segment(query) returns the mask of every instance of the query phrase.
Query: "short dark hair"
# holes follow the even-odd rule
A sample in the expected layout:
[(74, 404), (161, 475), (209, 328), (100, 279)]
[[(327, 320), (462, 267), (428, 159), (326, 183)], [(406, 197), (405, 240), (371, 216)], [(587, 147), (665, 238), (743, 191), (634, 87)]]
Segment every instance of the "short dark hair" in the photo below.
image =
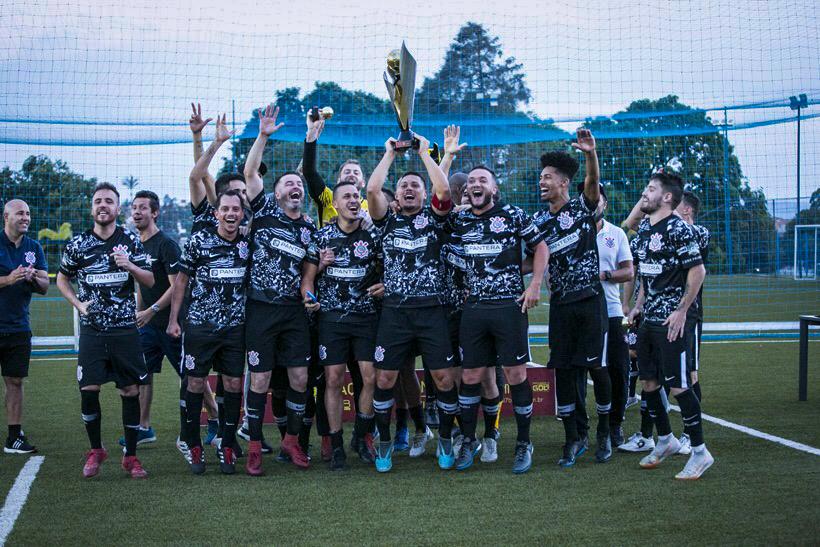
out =
[(134, 199), (143, 198), (149, 200), (149, 204), (151, 212), (158, 212), (159, 208), (159, 199), (156, 193), (149, 190), (140, 190), (135, 194)]
[(453, 200), (457, 201), (463, 193), (465, 188), (468, 177), (466, 173), (462, 172), (457, 172), (449, 176), (448, 180), (451, 194)]
[(334, 185), (332, 189), (333, 197), (335, 198), (336, 193), (338, 189), (344, 186), (354, 186), (355, 189), (356, 187), (356, 191), (358, 194), (358, 187), (357, 189), (355, 183), (346, 181), (341, 181)]
[(229, 187), (229, 183), (233, 180), (239, 180), (245, 183), (246, 181), (244, 175), (238, 172), (230, 172), (219, 176), (215, 182), (215, 191), (217, 195), (221, 194), (227, 191)]
[[(268, 170), (266, 164), (262, 161), (259, 165), (257, 171), (260, 176), (264, 176), (267, 172)], [(245, 165), (244, 163), (238, 166), (238, 170), (240, 173), (244, 173)]]
[(694, 217), (698, 215), (700, 207), (700, 199), (694, 192), (690, 191), (684, 191), (682, 197), (682, 201), (688, 206), (692, 209)]
[(92, 198), (98, 192), (104, 190), (109, 190), (116, 194), (118, 202), (120, 199), (120, 195), (115, 185), (108, 182), (99, 182), (94, 188), (92, 194)]
[(285, 171), (278, 177), (276, 179), (274, 183), (274, 191), (275, 189), (278, 184), (285, 176), (290, 175), (296, 175), (304, 185), (305, 184), (305, 180), (303, 176), (299, 173), (295, 171)]
[(552, 167), (567, 177), (570, 181), (573, 179), (579, 168), (579, 163), (572, 155), (560, 151), (546, 152), (541, 156), (540, 161), (542, 169), (546, 167)]
[(396, 201), (395, 200), (395, 193), (391, 190), (387, 188), (382, 188), (382, 193), (388, 198), (388, 202)]
[(657, 180), (661, 185), (662, 191), (671, 193), (673, 197), (672, 205), (672, 209), (675, 209), (681, 202), (683, 195), (683, 182), (681, 178), (674, 174), (663, 171), (660, 171), (653, 174), (650, 178), (650, 180)]
[(218, 194), (215, 206), (216, 210), (220, 207), (221, 202), (224, 197), (229, 196), (227, 197), (233, 196), (237, 197), (240, 201), (240, 206), (242, 202), (242, 195), (238, 190), (234, 189), (230, 189)]
[[(601, 194), (604, 198), (604, 199), (608, 201), (607, 195), (606, 194), (604, 185), (599, 183), (599, 189)], [(584, 183), (583, 181), (578, 183), (577, 187), (576, 187), (579, 194), (582, 194), (584, 190), (585, 182)]]
[(426, 187), (427, 182), (424, 176), (420, 173), (412, 170), (408, 170), (401, 174), (396, 180), (396, 187), (401, 180), (407, 176), (416, 176), (420, 178), (424, 187)]
[(468, 174), (473, 172), (473, 171), (481, 169), (482, 170), (488, 171), (493, 177), (494, 181), (498, 182), (497, 181), (497, 176), (495, 172), (490, 168), (485, 165), (481, 164), (480, 164), (471, 168)]
[(358, 165), (361, 169), (361, 164), (359, 160), (351, 158), (345, 160), (338, 165), (336, 172), (336, 180), (338, 180), (341, 175), (342, 170), (345, 166), (349, 164), (353, 164)]

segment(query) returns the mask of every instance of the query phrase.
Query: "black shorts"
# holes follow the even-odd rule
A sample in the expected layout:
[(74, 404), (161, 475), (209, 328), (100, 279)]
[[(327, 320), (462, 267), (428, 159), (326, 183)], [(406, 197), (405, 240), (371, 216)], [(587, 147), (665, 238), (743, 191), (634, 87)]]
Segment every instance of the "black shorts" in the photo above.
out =
[(160, 373), (162, 368), (163, 359), (167, 358), (174, 369), (181, 378), (184, 374), (180, 366), (182, 355), (182, 343), (181, 338), (174, 338), (169, 335), (159, 327), (149, 324), (139, 329), (140, 338), (143, 355), (145, 359), (146, 365), (150, 374)]
[(444, 306), (408, 307), (403, 308), (384, 306), (382, 312), (378, 328), (377, 343), (374, 353), (375, 368), (383, 370), (399, 370), (408, 360), (415, 357), (414, 347), (420, 351), (426, 367), (431, 370), (439, 370), (452, 367), (455, 357), (450, 347), (446, 314)]
[(699, 370), (700, 351), (701, 347), (702, 329), (703, 325), (702, 321), (696, 320), (687, 320), (684, 336), (687, 342), (687, 346), (688, 368), (690, 372)]
[[(608, 322), (607, 343), (607, 367), (625, 375), (628, 374), (630, 364), (629, 357), (629, 349), (623, 323), (623, 317), (611, 317)], [(610, 369), (610, 373), (614, 372)]]
[(624, 337), (630, 351), (636, 351), (637, 347), (637, 334), (641, 324), (642, 315), (637, 315), (632, 325), (629, 326), (626, 333)]
[(31, 342), (32, 332), (21, 332), (17, 333), (0, 334), (0, 370), (4, 377), (24, 378), (28, 376), (28, 372), (32, 347)]
[(591, 367), (606, 367), (606, 353), (608, 322), (608, 316), (605, 296), (601, 294), (580, 301), (563, 304), (551, 304), (549, 312), (549, 339), (550, 353), (549, 368)]
[(187, 326), (183, 334), (182, 345), (184, 355), (182, 363), (186, 375), (199, 378), (207, 377), (211, 369), (218, 373), (231, 377), (241, 377), (244, 371), (245, 359), (245, 328), (242, 324), (224, 330), (216, 331), (206, 327)]
[(306, 367), (310, 365), (311, 357), (311, 335), (307, 313), (302, 305), (292, 305), (270, 304), (247, 300), (246, 307), (245, 338), (247, 347), (248, 368), (251, 373), (270, 372), (276, 367)]
[(86, 327), (81, 329), (79, 340), (79, 350), (77, 366), (77, 379), (80, 387), (105, 384), (113, 381), (118, 389), (133, 385), (142, 385), (147, 382), (149, 374), (141, 348), (139, 333), (137, 329), (124, 329), (113, 332), (102, 332)]
[(462, 352), (462, 366), (466, 369), (485, 367), (494, 367), (498, 363), (504, 366), (514, 366), (526, 364), (530, 359), (528, 337), (528, 315), (521, 312), (521, 306), (514, 301), (468, 303), (464, 306), (459, 334)]
[(318, 327), (318, 355), (319, 363), (324, 366), (346, 364), (351, 356), (357, 361), (372, 361), (376, 344), (377, 319), (375, 314), (359, 314), (349, 313), (344, 315), (337, 312), (320, 312)]
[(446, 310), (450, 347), (451, 351), (454, 356), (452, 363), (452, 367), (461, 367), (462, 363), (460, 341), (460, 330), (463, 311), (462, 309), (456, 309), (447, 307)]
[(685, 337), (681, 337), (670, 343), (667, 338), (668, 328), (662, 325), (649, 324), (644, 321), (638, 332), (637, 350), (639, 374), (641, 380), (654, 380), (671, 388), (688, 389), (690, 385), (687, 352), (687, 341)]

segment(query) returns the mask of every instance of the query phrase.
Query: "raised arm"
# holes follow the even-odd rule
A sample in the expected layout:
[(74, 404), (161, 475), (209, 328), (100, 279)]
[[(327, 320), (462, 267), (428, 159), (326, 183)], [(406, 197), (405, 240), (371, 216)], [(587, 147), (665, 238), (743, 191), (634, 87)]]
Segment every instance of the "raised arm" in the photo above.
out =
[(450, 125), (444, 129), (444, 155), (439, 165), (440, 168), (445, 175), (449, 177), (449, 173), (454, 159), (467, 145), (467, 143), (459, 144), (460, 134), (460, 126)]
[(199, 199), (195, 201), (194, 190), (195, 186), (201, 188), (202, 181), (208, 173), (208, 169), (219, 148), (235, 133), (232, 131), (228, 131), (226, 124), (226, 116), (224, 113), (221, 118), (218, 115), (214, 140), (200, 157), (197, 161), (189, 176), (189, 185), (191, 189), (191, 201), (192, 205), (198, 205), (205, 196), (202, 188), (202, 194), (199, 194)]
[(253, 201), (264, 190), (262, 177), (258, 173), (265, 147), (269, 137), (285, 124), (283, 123), (277, 124), (277, 117), (280, 109), (270, 104), (264, 110), (258, 109), (259, 121), (259, 134), (247, 156), (244, 173), (246, 181), (247, 195), (249, 201)]
[(588, 202), (597, 205), (600, 195), (600, 176), (598, 160), (596, 150), (596, 142), (591, 132), (586, 129), (579, 129), (577, 132), (577, 142), (572, 144), (573, 148), (584, 153), (585, 157), (585, 169), (584, 194)]
[[(189, 120), (189, 126), (192, 133), (194, 159), (195, 165), (203, 154), (203, 150), (202, 131), (213, 118), (202, 119), (200, 104), (191, 103), (192, 110), (192, 114)], [(207, 171), (205, 175), (201, 180), (194, 182), (189, 180), (189, 185), (191, 204), (196, 205), (200, 204), (204, 198), (211, 199), (210, 194), (213, 192), (214, 180)]]
[(443, 206), (443, 210), (433, 205), (433, 210), (438, 214), (443, 215), (449, 212), (452, 208), (452, 202), (450, 196), (450, 190), (447, 176), (429, 154), (429, 140), (422, 136), (415, 134), (420, 143), (418, 151), (419, 156), (427, 171), (431, 184), (432, 188), (439, 205)]
[(387, 214), (388, 206), (388, 202), (382, 191), (383, 186), (392, 164), (395, 159), (395, 151), (392, 144), (397, 140), (390, 137), (385, 143), (385, 152), (381, 160), (371, 174), (367, 186), (367, 193), (368, 211), (372, 219), (376, 221), (381, 220)]
[(321, 118), (315, 121), (311, 119), (309, 110), (306, 116), (307, 131), (303, 151), (302, 168), (303, 174), (308, 186), (308, 193), (317, 205), (322, 206), (320, 198), (325, 188), (325, 183), (318, 171), (316, 165), (317, 145), (318, 139), (322, 132), (324, 126), (325, 120)]

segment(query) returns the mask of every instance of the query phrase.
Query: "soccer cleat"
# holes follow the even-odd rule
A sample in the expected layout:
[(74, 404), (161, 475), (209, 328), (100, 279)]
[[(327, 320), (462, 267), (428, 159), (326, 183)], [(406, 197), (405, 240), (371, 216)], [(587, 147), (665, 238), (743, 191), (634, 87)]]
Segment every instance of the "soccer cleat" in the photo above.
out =
[(464, 437), (458, 428), (453, 428), (453, 449), (455, 454), (459, 454), (461, 446), (464, 441)]
[(612, 448), (612, 444), (609, 433), (603, 435), (599, 435), (597, 439), (597, 448), (595, 454), (596, 463), (606, 463), (611, 459), (613, 454)]
[[(156, 442), (157, 438), (155, 432), (151, 426), (147, 429), (142, 429), (141, 427), (138, 431), (137, 445), (146, 444)], [(126, 444), (125, 437), (121, 436), (118, 441), (118, 444), (124, 448)]]
[(690, 455), (691, 451), (691, 443), (689, 435), (685, 433), (679, 438), (679, 442), (681, 446), (677, 454), (684, 455)]
[(640, 403), (640, 399), (636, 396), (631, 396), (633, 397), (628, 397), (625, 406), (626, 410), (633, 406), (639, 405)]
[(618, 447), (624, 444), (623, 429), (619, 426), (613, 426), (611, 430), (610, 435), (611, 445), (614, 447)]
[(206, 469), (203, 450), (201, 446), (190, 447), (190, 468), (193, 474), (198, 475), (204, 474)]
[(429, 427), (425, 426), (425, 431), (415, 433), (413, 438), (411, 447), (409, 453), (409, 457), (414, 458), (422, 456), (425, 452), (427, 443), (435, 437)]
[(281, 448), (285, 451), (290, 458), (291, 462), (297, 467), (304, 469), (309, 468), (309, 459), (299, 444), (297, 435), (286, 434), (281, 444)]
[(432, 429), (438, 429), (439, 425), (439, 420), (438, 411), (436, 403), (434, 399), (429, 399), (425, 401), (425, 421), (426, 425)]
[(563, 444), (563, 452), (562, 456), (558, 461), (558, 465), (564, 467), (572, 467), (576, 462), (577, 458), (583, 454), (585, 450), (583, 444), (579, 439), (570, 443)]
[(91, 449), (86, 454), (86, 461), (83, 468), (83, 475), (86, 479), (98, 475), (101, 464), (107, 459), (108, 455), (106, 449), (101, 448), (99, 449)]
[(392, 468), (392, 454), (394, 449), (392, 441), (383, 442), (379, 441), (375, 457), (375, 466), (377, 471), (381, 473), (389, 472)]
[(331, 462), (333, 458), (333, 449), (331, 439), (329, 435), (322, 435), (321, 438), (321, 447), (320, 452), (321, 458), (323, 462)]
[(291, 460), (289, 455), (283, 450), (285, 449), (280, 448), (279, 454), (275, 457), (276, 461), (283, 463), (290, 463)]
[(363, 440), (358, 438), (355, 443), (356, 447), (354, 451), (358, 454), (360, 460), (371, 465), (375, 462), (375, 450), (373, 446), (373, 441), (372, 436), (368, 432)]
[(4, 453), (13, 454), (26, 454), (33, 453), (37, 451), (36, 447), (35, 447), (28, 442), (26, 437), (21, 432), (15, 439), (7, 438), (4, 447)]
[(217, 438), (218, 430), (218, 419), (209, 419), (207, 423), (207, 432), (204, 444), (208, 446), (216, 446), (213, 441)]
[(469, 440), (465, 439), (461, 444), (455, 463), (455, 468), (458, 470), (465, 470), (472, 466), (475, 455), (481, 450), (481, 443), (477, 440)]
[(655, 448), (655, 441), (651, 438), (646, 438), (639, 432), (632, 435), (626, 443), (622, 444), (617, 447), (619, 451), (632, 452), (639, 452), (650, 451)]
[(248, 426), (245, 421), (240, 428), (236, 432), (236, 436), (243, 439), (247, 442), (251, 442), (250, 434)]
[(580, 450), (577, 452), (576, 457), (578, 457), (585, 453), (589, 448), (589, 439), (587, 434), (583, 434), (585, 435), (580, 436), (580, 440), (581, 446)]
[(124, 456), (122, 460), (122, 468), (129, 474), (131, 478), (140, 479), (145, 478), (149, 475), (143, 468), (139, 459), (135, 456)]
[(346, 469), (346, 454), (343, 447), (340, 446), (332, 450), (329, 466), (332, 471), (340, 471)]
[(675, 478), (679, 480), (698, 480), (702, 475), (714, 462), (714, 458), (704, 446), (702, 451), (699, 453), (693, 449), (685, 467), (682, 471), (676, 474)]
[(397, 429), (394, 444), (394, 452), (402, 452), (406, 451), (410, 448), (409, 439), (409, 433), (408, 428), (404, 427), (403, 428)]
[(264, 474), (262, 466), (262, 462), (261, 443), (258, 441), (250, 441), (248, 447), (247, 458), (245, 468), (247, 474), (251, 476), (260, 476)]
[(234, 453), (233, 448), (227, 446), (223, 447), (220, 445), (217, 449), (217, 454), (219, 459), (220, 471), (224, 474), (234, 474), (235, 472), (236, 455)]
[(521, 441), (517, 441), (515, 448), (513, 466), (511, 471), (515, 474), (521, 474), (526, 472), (532, 467), (532, 459), (533, 447), (532, 443)]
[(482, 442), (482, 450), (481, 454), (480, 461), (484, 463), (492, 463), (498, 460), (497, 446), (497, 439), (489, 437), (485, 437)]
[(181, 440), (180, 437), (177, 437), (176, 442), (176, 447), (183, 456), (187, 463), (190, 464), (191, 460), (190, 450), (186, 442)]
[(455, 455), (453, 449), (453, 444), (452, 439), (439, 439), (437, 449), (438, 464), (441, 470), (447, 470), (453, 469), (455, 462)]
[(663, 442), (659, 440), (652, 452), (641, 459), (639, 463), (640, 467), (646, 469), (653, 469), (659, 466), (662, 461), (667, 457), (676, 454), (680, 449), (680, 443), (675, 437), (670, 435), (670, 440)]

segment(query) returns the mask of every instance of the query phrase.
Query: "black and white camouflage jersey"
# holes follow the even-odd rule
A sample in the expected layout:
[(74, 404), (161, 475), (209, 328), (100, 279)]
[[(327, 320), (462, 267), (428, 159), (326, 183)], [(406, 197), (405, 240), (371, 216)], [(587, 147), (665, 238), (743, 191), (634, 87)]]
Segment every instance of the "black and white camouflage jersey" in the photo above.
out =
[[(207, 227), (218, 227), (218, 221), (214, 215), (215, 209), (205, 198), (197, 205), (191, 204), (191, 209), (193, 217), (191, 232), (193, 234)], [(246, 226), (250, 221), (252, 213), (245, 208), (243, 220), (241, 221), (240, 226)]]
[(397, 306), (418, 307), (443, 304), (444, 270), (441, 254), (444, 227), (447, 216), (440, 216), (434, 213), (431, 207), (425, 207), (419, 213), (407, 216), (388, 211), (385, 217), (374, 222), (381, 234), (384, 259), (383, 281), (385, 286), (384, 306)]
[(374, 300), (367, 292), (367, 288), (379, 281), (378, 263), (381, 257), (380, 242), (377, 232), (367, 230), (360, 227), (348, 234), (341, 230), (335, 222), (325, 226), (313, 234), (308, 251), (307, 261), (319, 266), (319, 250), (329, 248), (334, 251), (334, 263), (323, 270), (318, 276), (317, 285), (318, 296), (322, 312), (331, 312), (373, 314), (376, 310)]
[(300, 293), (301, 270), (312, 236), (316, 229), (312, 220), (300, 216), (298, 220), (290, 219), (280, 207), (273, 195), (260, 193), (251, 204), (253, 215), (251, 234), (251, 250), (252, 254), (248, 293), (248, 298), (259, 302), (303, 305)]
[(647, 218), (643, 219), (640, 224), (633, 248), (633, 254), (645, 293), (644, 320), (651, 324), (662, 324), (678, 306), (685, 291), (688, 269), (703, 263), (695, 232), (683, 219), (671, 213), (669, 216), (652, 226)]
[(568, 303), (585, 299), (603, 292), (599, 277), (599, 259), (597, 245), (597, 227), (593, 216), (596, 206), (588, 203), (584, 194), (569, 200), (556, 214), (552, 214), (548, 208), (535, 213), (532, 219), (550, 250), (549, 267), (549, 280), (551, 295), (551, 303)]
[[(709, 230), (705, 226), (694, 224), (690, 226), (694, 230), (695, 237), (699, 247), (703, 263), (706, 264), (708, 260), (708, 247), (711, 237)], [(695, 302), (690, 307), (687, 314), (690, 317), (702, 322), (703, 320), (703, 286), (702, 284)]]
[(102, 240), (90, 229), (72, 238), (65, 247), (60, 266), (60, 272), (72, 279), (76, 278), (78, 287), (77, 296), (81, 302), (90, 302), (87, 315), (79, 317), (81, 325), (100, 331), (123, 328), (136, 328), (136, 308), (134, 278), (128, 272), (116, 266), (113, 253), (125, 253), (132, 262), (142, 269), (151, 271), (149, 259), (137, 235), (118, 226), (108, 240)]
[(187, 312), (186, 324), (192, 326), (204, 326), (214, 331), (218, 331), (243, 324), (245, 313), (246, 275), (250, 255), (249, 244), (246, 237), (240, 234), (232, 241), (224, 240), (214, 227), (207, 227), (193, 234), (186, 245), (180, 263), (180, 271), (189, 276), (190, 301)]
[(455, 242), (450, 234), (445, 234), (445, 237), (441, 255), (444, 268), (444, 278), (443, 283), (444, 287), (443, 298), (444, 304), (452, 311), (458, 311), (462, 310), (467, 298), (467, 289), (464, 276), (465, 274), (466, 263), (463, 252), (463, 248)]
[(452, 232), (453, 241), (463, 250), (465, 279), (468, 292), (467, 302), (475, 302), (512, 299), (518, 298), (524, 290), (521, 271), (522, 249), (522, 241), (531, 251), (544, 238), (530, 217), (520, 208), (510, 205), (495, 204), (489, 211), (477, 216), (469, 209), (451, 216), (446, 228)]

